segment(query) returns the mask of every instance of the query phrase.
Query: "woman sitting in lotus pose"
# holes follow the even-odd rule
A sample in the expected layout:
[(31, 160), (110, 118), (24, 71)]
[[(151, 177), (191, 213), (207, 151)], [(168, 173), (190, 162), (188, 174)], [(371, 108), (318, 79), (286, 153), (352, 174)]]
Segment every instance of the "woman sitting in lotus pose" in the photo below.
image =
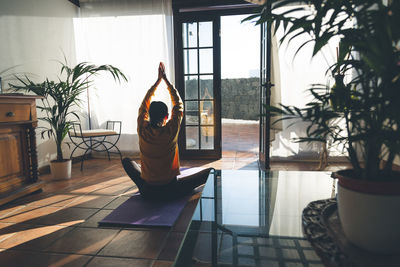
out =
[[(177, 198), (190, 193), (195, 188), (205, 183), (211, 168), (208, 168), (191, 175), (177, 179), (180, 172), (179, 154), (177, 141), (183, 114), (183, 103), (178, 92), (166, 77), (164, 64), (160, 63), (158, 70), (158, 78), (154, 85), (147, 92), (139, 109), (139, 114), (137, 119), (141, 164), (141, 168), (133, 161), (128, 158), (124, 158), (122, 163), (124, 168), (127, 173), (137, 186), (142, 196), (149, 199), (168, 199)], [(158, 101), (150, 102), (151, 98), (162, 80), (166, 82), (172, 103), (172, 115), (170, 120), (168, 120), (168, 108), (165, 103)]]

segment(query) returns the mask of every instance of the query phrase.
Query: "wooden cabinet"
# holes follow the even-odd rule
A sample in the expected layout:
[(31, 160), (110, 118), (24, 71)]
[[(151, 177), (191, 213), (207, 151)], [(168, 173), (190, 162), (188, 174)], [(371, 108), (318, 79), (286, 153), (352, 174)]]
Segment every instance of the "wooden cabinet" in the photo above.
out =
[(36, 148), (36, 140), (35, 129), (37, 125), (36, 105), (35, 100), (39, 97), (31, 96), (0, 95), (0, 205), (35, 191), (41, 189), (43, 183), (38, 180), (38, 168)]

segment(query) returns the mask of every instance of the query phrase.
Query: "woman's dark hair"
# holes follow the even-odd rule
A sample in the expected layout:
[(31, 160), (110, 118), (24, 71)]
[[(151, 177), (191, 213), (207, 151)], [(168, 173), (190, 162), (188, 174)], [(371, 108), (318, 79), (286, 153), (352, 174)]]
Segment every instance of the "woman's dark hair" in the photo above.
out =
[(150, 122), (151, 126), (156, 127), (160, 127), (163, 126), (159, 123), (162, 123), (166, 115), (167, 117), (168, 113), (168, 108), (166, 104), (160, 101), (152, 101), (150, 105), (149, 110)]

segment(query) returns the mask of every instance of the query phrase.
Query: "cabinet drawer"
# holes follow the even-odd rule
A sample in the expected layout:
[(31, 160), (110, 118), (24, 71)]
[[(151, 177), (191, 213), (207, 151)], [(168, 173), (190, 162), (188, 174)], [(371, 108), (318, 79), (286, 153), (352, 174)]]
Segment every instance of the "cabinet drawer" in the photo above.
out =
[(25, 121), (29, 121), (31, 116), (30, 112), (31, 106), (30, 104), (8, 104), (2, 103), (4, 104), (0, 104), (0, 122), (4, 122)]

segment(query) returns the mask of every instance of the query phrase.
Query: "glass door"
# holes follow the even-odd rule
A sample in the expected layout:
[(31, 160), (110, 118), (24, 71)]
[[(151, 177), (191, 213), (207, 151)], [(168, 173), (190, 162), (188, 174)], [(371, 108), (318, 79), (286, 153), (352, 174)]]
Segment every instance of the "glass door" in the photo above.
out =
[(271, 54), (270, 31), (270, 26), (265, 23), (260, 24), (261, 32), (261, 36), (260, 43), (261, 41), (260, 70), (260, 126), (259, 124), (260, 133), (259, 154), (260, 168), (267, 171), (270, 167), (269, 161), (270, 149), (270, 119), (269, 115), (266, 110), (265, 106), (270, 104), (271, 87), (273, 86), (271, 83), (271, 68), (270, 70), (271, 62)]
[(221, 133), (220, 110), (220, 62), (219, 39), (219, 17), (210, 18), (183, 20), (179, 26), (177, 39), (178, 45), (177, 58), (180, 62), (177, 72), (178, 89), (184, 101), (184, 116), (181, 129), (179, 142), (180, 148), (180, 152), (183, 158), (221, 158)]

